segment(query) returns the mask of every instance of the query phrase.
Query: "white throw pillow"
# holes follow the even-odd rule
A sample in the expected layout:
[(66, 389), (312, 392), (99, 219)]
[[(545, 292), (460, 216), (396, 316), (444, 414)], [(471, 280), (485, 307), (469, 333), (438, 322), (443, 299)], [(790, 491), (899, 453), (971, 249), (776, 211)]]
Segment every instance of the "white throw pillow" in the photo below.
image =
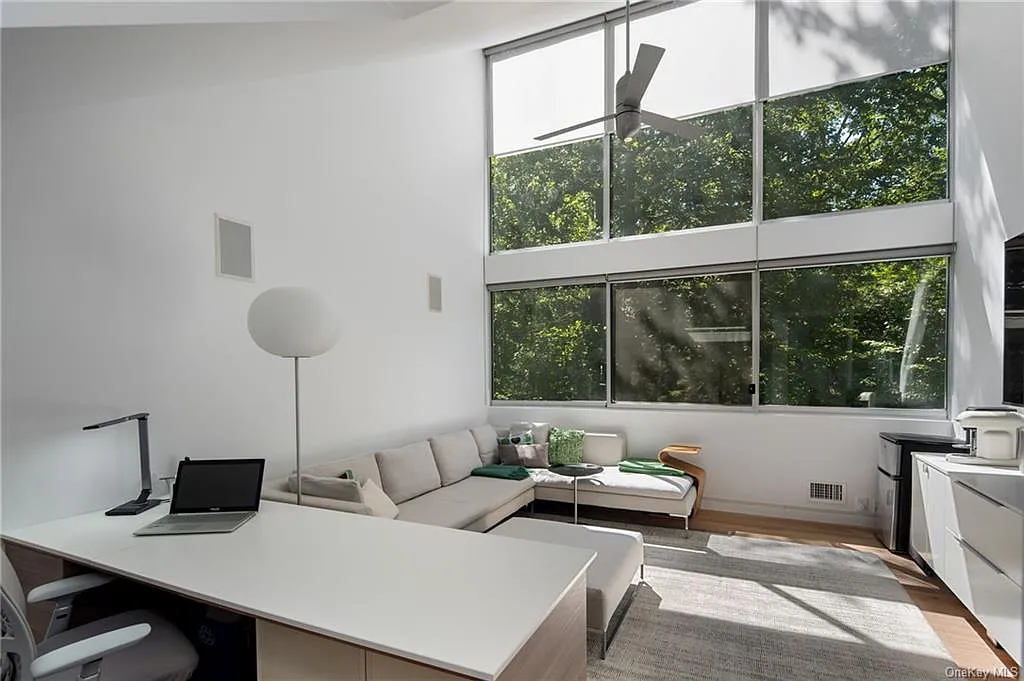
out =
[(372, 515), (392, 519), (397, 517), (399, 513), (399, 508), (372, 479), (368, 479), (362, 486), (363, 503), (370, 508)]
[[(363, 503), (362, 493), (358, 481), (336, 477), (315, 476), (303, 473), (301, 477), (303, 494), (306, 495), (327, 498), (356, 503)], [(293, 493), (297, 493), (297, 481), (294, 473), (288, 478), (288, 489)]]

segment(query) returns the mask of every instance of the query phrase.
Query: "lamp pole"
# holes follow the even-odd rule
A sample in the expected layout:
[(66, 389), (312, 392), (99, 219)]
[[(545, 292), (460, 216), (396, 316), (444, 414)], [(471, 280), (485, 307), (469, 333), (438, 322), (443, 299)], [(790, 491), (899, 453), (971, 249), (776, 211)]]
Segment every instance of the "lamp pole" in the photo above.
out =
[(300, 401), (299, 378), (299, 357), (294, 357), (294, 376), (295, 398), (295, 435), (296, 457), (296, 479), (297, 505), (302, 505), (301, 459), (300, 432)]

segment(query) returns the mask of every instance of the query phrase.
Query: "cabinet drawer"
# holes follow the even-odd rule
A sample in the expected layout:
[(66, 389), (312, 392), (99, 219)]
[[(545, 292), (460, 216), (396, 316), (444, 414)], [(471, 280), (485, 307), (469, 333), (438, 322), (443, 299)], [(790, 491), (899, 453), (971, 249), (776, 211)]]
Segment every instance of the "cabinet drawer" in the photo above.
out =
[(952, 485), (953, 505), (946, 517), (947, 527), (1005, 574), (1018, 586), (1024, 585), (1024, 518), (1013, 511), (991, 500), (959, 482), (955, 480)]
[(1022, 612), (1022, 589), (983, 559), (977, 551), (964, 541), (957, 540), (962, 559), (964, 583), (957, 585), (961, 590), (966, 589), (967, 600), (957, 594), (989, 632), (1017, 662), (1021, 662)]

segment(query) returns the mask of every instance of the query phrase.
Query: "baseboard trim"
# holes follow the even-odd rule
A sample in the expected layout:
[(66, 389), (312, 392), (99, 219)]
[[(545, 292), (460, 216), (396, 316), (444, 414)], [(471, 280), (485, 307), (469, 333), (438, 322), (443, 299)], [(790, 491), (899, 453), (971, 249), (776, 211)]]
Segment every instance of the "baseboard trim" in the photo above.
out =
[(703, 508), (720, 511), (781, 518), (869, 528), (874, 526), (874, 516), (853, 511), (825, 508), (812, 508), (715, 498), (705, 496), (703, 502)]

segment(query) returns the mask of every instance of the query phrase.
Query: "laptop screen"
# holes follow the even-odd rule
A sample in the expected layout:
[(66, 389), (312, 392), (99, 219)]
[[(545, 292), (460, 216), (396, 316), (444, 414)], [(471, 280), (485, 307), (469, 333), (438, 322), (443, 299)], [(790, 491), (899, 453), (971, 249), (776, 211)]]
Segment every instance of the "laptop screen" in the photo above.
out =
[(228, 511), (258, 511), (265, 459), (224, 459), (219, 460), (186, 460), (180, 461), (172, 498), (171, 513), (186, 513)]

